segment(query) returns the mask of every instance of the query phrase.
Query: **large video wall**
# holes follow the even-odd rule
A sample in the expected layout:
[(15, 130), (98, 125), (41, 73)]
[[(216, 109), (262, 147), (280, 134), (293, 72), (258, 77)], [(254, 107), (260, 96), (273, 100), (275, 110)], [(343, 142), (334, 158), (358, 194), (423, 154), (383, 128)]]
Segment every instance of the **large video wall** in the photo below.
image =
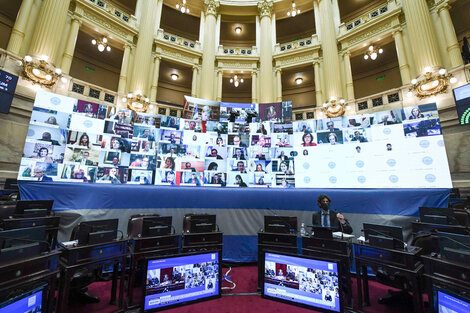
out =
[(302, 188), (434, 188), (451, 187), (451, 179), (436, 104), (430, 104), (369, 114), (328, 119), (292, 122), (292, 102), (262, 104), (221, 103), (215, 106), (198, 106), (188, 119), (140, 113), (84, 101), (39, 90), (36, 96), (18, 177), (23, 180), (126, 184), (147, 184), (164, 185)]

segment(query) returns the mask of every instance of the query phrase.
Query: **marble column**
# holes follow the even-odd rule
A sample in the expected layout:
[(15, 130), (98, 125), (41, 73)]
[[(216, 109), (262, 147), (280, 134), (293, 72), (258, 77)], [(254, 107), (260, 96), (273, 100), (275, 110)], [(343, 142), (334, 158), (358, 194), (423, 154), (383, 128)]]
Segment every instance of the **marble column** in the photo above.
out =
[(7, 48), (7, 50), (18, 55), (20, 50), (25, 36), (25, 32), (31, 10), (34, 0), (23, 0), (19, 11), (13, 28), (11, 34), (9, 42)]
[(70, 30), (62, 60), (61, 69), (63, 73), (68, 74), (69, 74), (72, 62), (75, 49), (76, 42), (78, 35), (79, 30), (81, 23), (81, 21), (76, 18), (73, 18), (72, 21)]
[(217, 72), (217, 92), (216, 101), (222, 101), (222, 93), (223, 75), (223, 71), (219, 69)]
[(276, 69), (276, 102), (282, 102), (282, 70), (280, 69)]
[(403, 38), (401, 30), (397, 30), (392, 33), (392, 34), (395, 41), (396, 48), (399, 66), (401, 76), (402, 84), (405, 85), (410, 83), (411, 79), (410, 70), (410, 66), (407, 59)]
[(460, 48), (455, 31), (450, 14), (448, 5), (444, 5), (438, 9), (439, 18), (440, 18), (447, 46), (447, 51), (450, 62), (452, 68), (457, 67), (464, 64), (461, 54)]
[(191, 92), (191, 96), (193, 97), (197, 97), (198, 93), (197, 91), (198, 83), (198, 66), (193, 66), (192, 83)]
[(150, 70), (149, 66), (152, 62), (152, 54), (153, 38), (158, 8), (157, 0), (149, 0), (142, 3), (142, 12), (139, 30), (139, 35), (135, 52), (134, 64), (133, 65), (129, 91), (134, 92), (140, 91), (143, 95), (148, 94), (146, 88)]
[(49, 62), (54, 64), (56, 58), (56, 54), (61, 38), (61, 36), (57, 34), (57, 30), (61, 30), (65, 27), (68, 9), (70, 4), (70, 0), (64, 0), (60, 1), (54, 0), (44, 0), (41, 6), (30, 47), (30, 54), (42, 56), (47, 56)]
[(320, 63), (319, 61), (315, 61), (313, 62), (314, 70), (314, 78), (315, 90), (316, 102), (316, 106), (322, 106), (324, 101), (323, 102), (322, 87), (321, 80), (320, 67)]
[(257, 75), (258, 77), (257, 71), (252, 71), (252, 103), (258, 103), (258, 91), (257, 85), (258, 87), (257, 79)]
[(130, 45), (126, 44), (124, 46), (124, 51), (121, 68), (119, 81), (118, 88), (118, 93), (124, 94), (126, 91), (126, 85), (127, 81), (128, 71), (130, 56), (131, 49)]
[(150, 101), (155, 102), (156, 102), (157, 98), (157, 94), (159, 78), (159, 73), (161, 60), (161, 56), (155, 56), (154, 59), (154, 65), (152, 81), (150, 95)]
[(271, 17), (273, 6), (273, 2), (269, 0), (264, 0), (258, 3), (258, 8), (260, 16), (260, 85), (259, 92), (260, 90), (259, 101), (261, 103), (272, 103), (274, 94), (273, 82), (272, 45)]
[(426, 0), (402, 0), (407, 26), (410, 34), (411, 44), (414, 55), (418, 73), (422, 73), (426, 67), (437, 67), (442, 66), (441, 58), (438, 47), (434, 28), (428, 6)]
[(343, 55), (344, 67), (344, 71), (346, 79), (346, 84), (347, 100), (352, 100), (355, 98), (353, 81), (352, 72), (350, 60), (350, 51), (346, 51)]
[(335, 32), (337, 31), (341, 23), (340, 20), (340, 15), (339, 4), (339, 0), (332, 0), (333, 11), (333, 15), (335, 28)]
[(342, 88), (341, 75), (337, 44), (335, 27), (333, 15), (333, 10), (331, 0), (314, 0), (318, 1), (318, 5), (320, 21), (320, 26), (322, 37), (322, 41), (321, 46), (323, 51), (324, 75), (325, 86), (324, 87), (324, 95), (327, 101), (333, 98), (340, 99), (342, 98)]

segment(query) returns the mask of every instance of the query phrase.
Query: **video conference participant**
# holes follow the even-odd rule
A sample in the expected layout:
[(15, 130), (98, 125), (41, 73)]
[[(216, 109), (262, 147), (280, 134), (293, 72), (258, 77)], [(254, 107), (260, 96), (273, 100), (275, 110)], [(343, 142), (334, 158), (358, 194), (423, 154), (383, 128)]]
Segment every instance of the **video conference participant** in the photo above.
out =
[(318, 196), (317, 203), (321, 210), (317, 212), (313, 213), (312, 220), (312, 224), (330, 228), (335, 232), (340, 231), (347, 234), (352, 234), (353, 230), (348, 221), (344, 217), (341, 213), (337, 213), (330, 210), (330, 206), (331, 200), (327, 195), (322, 194)]
[(41, 147), (38, 152), (37, 155), (33, 156), (32, 157), (32, 158), (40, 160), (42, 162), (53, 163), (53, 159), (49, 156), (48, 157), (49, 151), (46, 147)]
[(316, 146), (318, 145), (314, 142), (313, 135), (310, 133), (304, 133), (304, 135), (302, 137), (302, 146)]
[(368, 142), (368, 140), (360, 133), (362, 132), (356, 131), (354, 133), (354, 137), (350, 140), (353, 141), (364, 142)]
[(82, 151), (81, 154), (81, 158), (76, 160), (76, 162), (81, 163), (83, 165), (93, 165), (93, 163), (89, 158), (90, 155), (88, 151)]
[(34, 170), (34, 177), (38, 179), (38, 181), (52, 181), (54, 180), (50, 177), (46, 175), (46, 168), (42, 166), (37, 166)]

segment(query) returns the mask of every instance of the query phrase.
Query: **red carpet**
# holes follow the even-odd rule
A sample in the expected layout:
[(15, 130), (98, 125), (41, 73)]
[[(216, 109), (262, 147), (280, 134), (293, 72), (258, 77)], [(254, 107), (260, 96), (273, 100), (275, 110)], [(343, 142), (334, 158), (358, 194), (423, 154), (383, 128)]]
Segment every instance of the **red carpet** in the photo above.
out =
[[(316, 312), (294, 306), (264, 299), (257, 295), (228, 295), (223, 296), (219, 299), (186, 306), (164, 311), (170, 313), (222, 313), (274, 313), (295, 312), (301, 313)], [(70, 307), (68, 312), (73, 313), (83, 312), (90, 313), (107, 313), (112, 312), (117, 308), (109, 304), (110, 282), (98, 282), (89, 286), (89, 293), (100, 297), (101, 302), (97, 304)], [(237, 285), (235, 289), (231, 290), (223, 290), (223, 293), (252, 293), (257, 291), (257, 266), (244, 266), (242, 267), (234, 267), (230, 273), (231, 278)], [(405, 313), (412, 312), (412, 308), (388, 307), (377, 303), (378, 298), (387, 294), (389, 287), (373, 282), (369, 282), (371, 306), (363, 309), (364, 313)], [(354, 299), (356, 299), (356, 283), (353, 279), (353, 287)], [(224, 281), (223, 286), (232, 286)], [(222, 273), (226, 273), (228, 269), (224, 269)]]

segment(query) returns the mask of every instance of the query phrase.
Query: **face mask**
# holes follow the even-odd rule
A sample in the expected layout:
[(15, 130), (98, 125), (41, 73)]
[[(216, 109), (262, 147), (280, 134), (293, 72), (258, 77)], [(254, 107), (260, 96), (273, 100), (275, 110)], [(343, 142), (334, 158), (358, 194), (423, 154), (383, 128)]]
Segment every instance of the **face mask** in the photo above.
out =
[(321, 208), (326, 211), (329, 209), (329, 203), (323, 203), (322, 201), (321, 206)]

